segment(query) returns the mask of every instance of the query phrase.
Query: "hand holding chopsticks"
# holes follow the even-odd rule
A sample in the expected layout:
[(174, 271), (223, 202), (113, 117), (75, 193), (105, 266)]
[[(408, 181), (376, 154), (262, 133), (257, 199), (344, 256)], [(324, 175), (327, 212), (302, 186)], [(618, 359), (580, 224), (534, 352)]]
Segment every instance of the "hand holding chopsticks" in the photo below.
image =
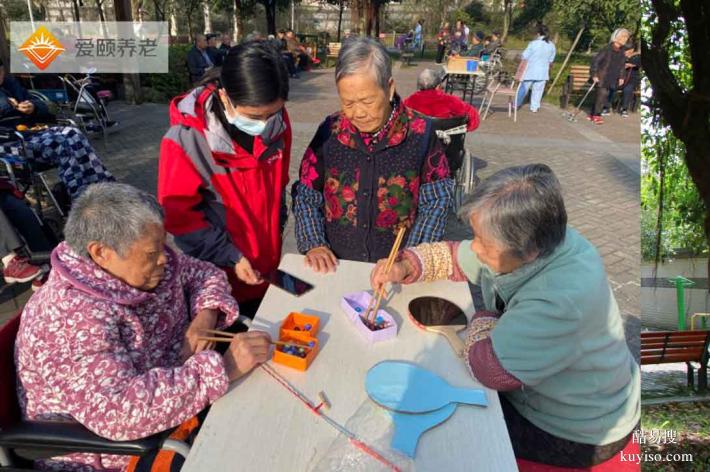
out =
[[(395, 261), (405, 233), (405, 227), (401, 226), (399, 230), (394, 243), (384, 267), (384, 275), (388, 275)], [(376, 298), (373, 297), (364, 314), (363, 318), (371, 322), (376, 318), (376, 314), (379, 309), (385, 290), (384, 283), (378, 293), (374, 309), (372, 305)]]
[(251, 371), (254, 367), (267, 361), (269, 357), (271, 340), (270, 335), (266, 332), (255, 330), (234, 334), (211, 329), (209, 330), (202, 330), (200, 339), (210, 340), (215, 343), (223, 342), (230, 344), (223, 356), (224, 367), (228, 378), (230, 382), (239, 378)]

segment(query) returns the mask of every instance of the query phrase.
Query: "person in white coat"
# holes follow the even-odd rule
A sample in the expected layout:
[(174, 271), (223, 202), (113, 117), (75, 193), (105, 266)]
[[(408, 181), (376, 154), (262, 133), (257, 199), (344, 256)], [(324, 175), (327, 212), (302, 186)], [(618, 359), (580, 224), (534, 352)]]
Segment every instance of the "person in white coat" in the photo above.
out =
[(545, 25), (540, 24), (537, 29), (537, 38), (529, 43), (522, 55), (522, 59), (527, 61), (527, 65), (523, 78), (523, 83), (518, 96), (518, 105), (522, 104), (527, 92), (531, 90), (530, 109), (533, 114), (539, 110), (546, 82), (549, 78), (549, 69), (556, 56), (556, 49), (553, 43), (549, 39), (549, 33), (548, 29)]

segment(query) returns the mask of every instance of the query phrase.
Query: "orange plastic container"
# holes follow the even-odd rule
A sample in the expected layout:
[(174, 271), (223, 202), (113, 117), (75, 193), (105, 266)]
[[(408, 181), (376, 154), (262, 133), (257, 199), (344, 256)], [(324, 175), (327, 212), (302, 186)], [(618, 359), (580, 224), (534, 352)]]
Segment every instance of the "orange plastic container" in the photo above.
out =
[[(319, 317), (296, 312), (291, 312), (283, 321), (279, 332), (279, 336), (282, 337), (288, 334), (305, 334), (311, 337), (316, 338), (318, 331), (319, 333), (320, 321)], [(310, 330), (306, 330), (307, 325), (310, 325)]]
[(272, 361), (299, 370), (304, 371), (308, 368), (318, 353), (319, 345), (317, 338), (301, 334), (302, 335), (296, 334), (292, 335), (286, 334), (280, 338), (280, 341), (289, 342), (295, 342), (301, 344), (307, 344), (311, 342), (315, 342), (314, 346), (306, 351), (306, 356), (303, 358), (283, 352), (281, 346), (278, 346), (274, 351)]
[(319, 347), (317, 336), (320, 326), (320, 321), (319, 317), (296, 312), (290, 312), (281, 324), (279, 332), (279, 341), (303, 344), (315, 343), (314, 347), (308, 350), (305, 358), (303, 358), (283, 352), (281, 346), (274, 350), (272, 360), (276, 362), (298, 370), (305, 371), (317, 355)]

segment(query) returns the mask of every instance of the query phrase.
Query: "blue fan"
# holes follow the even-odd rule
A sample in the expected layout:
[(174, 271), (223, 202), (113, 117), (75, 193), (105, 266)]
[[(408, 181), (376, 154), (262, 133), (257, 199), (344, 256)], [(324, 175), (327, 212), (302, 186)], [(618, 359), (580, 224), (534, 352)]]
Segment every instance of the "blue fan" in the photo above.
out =
[(454, 387), (436, 374), (411, 363), (400, 361), (384, 361), (373, 366), (366, 375), (365, 385), (367, 393), (374, 402), (390, 410), (405, 413), (422, 413), (435, 411), (451, 403), (462, 403), (483, 406), (488, 404), (485, 392), (479, 389), (461, 388)]

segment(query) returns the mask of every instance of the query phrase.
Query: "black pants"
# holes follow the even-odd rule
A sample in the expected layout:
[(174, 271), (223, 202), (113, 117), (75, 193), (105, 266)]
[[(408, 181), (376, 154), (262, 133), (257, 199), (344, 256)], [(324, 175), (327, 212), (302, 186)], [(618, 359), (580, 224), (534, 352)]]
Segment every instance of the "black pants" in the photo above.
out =
[(285, 53), (281, 54), (281, 56), (284, 61), (288, 71), (291, 76), (295, 75), (297, 72), (295, 64), (295, 61), (293, 57), (290, 53)]
[[(24, 247), (25, 240), (32, 252), (42, 252), (51, 251), (53, 246), (46, 236), (42, 227), (35, 214), (23, 200), (17, 198), (9, 192), (0, 192), (0, 258), (5, 256)], [(20, 238), (20, 234), (24, 240)]]
[(303, 53), (300, 53), (299, 56), (298, 65), (298, 69), (301, 71), (307, 71), (310, 66), (310, 58), (307, 54)]
[(608, 102), (609, 98), (610, 87), (603, 87), (598, 84), (596, 92), (596, 97), (594, 106), (593, 106), (591, 114), (597, 116), (601, 115), (602, 110)]
[(635, 79), (633, 78), (626, 83), (623, 88), (622, 107), (623, 110), (628, 111), (631, 105), (631, 103), (634, 97), (634, 94), (639, 84), (639, 80), (637, 76)]
[(436, 61), (437, 65), (443, 61), (445, 50), (445, 45), (443, 44), (439, 44), (437, 48)]
[(502, 392), (499, 396), (505, 420), (509, 433), (514, 453), (517, 458), (560, 467), (580, 468), (593, 466), (610, 459), (624, 448), (632, 436), (632, 433), (618, 441), (607, 445), (601, 446), (574, 442), (554, 436), (534, 425), (520, 414), (506, 398)]
[(0, 208), (0, 257), (4, 257), (16, 251), (24, 246), (23, 242), (19, 236), (19, 235), (4, 212)]

